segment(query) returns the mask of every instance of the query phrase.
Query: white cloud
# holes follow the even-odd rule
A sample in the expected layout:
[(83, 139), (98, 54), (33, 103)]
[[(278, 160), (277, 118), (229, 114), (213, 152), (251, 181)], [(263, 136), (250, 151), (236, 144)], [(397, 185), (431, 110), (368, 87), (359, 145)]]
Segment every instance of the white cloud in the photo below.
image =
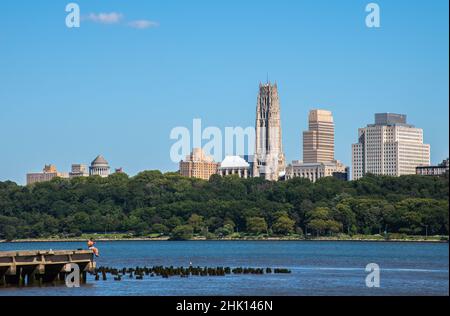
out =
[(146, 20), (136, 20), (128, 23), (129, 26), (138, 29), (144, 29), (158, 27), (159, 25), (159, 23), (154, 21)]
[(107, 24), (116, 24), (120, 22), (123, 18), (123, 14), (114, 12), (110, 12), (112, 13), (101, 13), (95, 14), (97, 13), (91, 13), (85, 17), (85, 19), (96, 23)]
[[(115, 12), (111, 12), (109, 13), (90, 13), (82, 18), (84, 20), (102, 24), (117, 24), (121, 23), (124, 19), (124, 14)], [(158, 27), (159, 23), (154, 21), (142, 19), (140, 20), (134, 20), (127, 23), (125, 22), (127, 26), (138, 29), (145, 29)]]

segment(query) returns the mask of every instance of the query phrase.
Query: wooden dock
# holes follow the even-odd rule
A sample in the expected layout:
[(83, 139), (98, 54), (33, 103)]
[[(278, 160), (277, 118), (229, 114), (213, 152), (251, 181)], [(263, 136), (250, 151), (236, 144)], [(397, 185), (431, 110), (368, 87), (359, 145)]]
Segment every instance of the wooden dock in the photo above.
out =
[(46, 250), (44, 251), (16, 251), (0, 252), (0, 286), (7, 286), (42, 285), (48, 283), (53, 284), (64, 283), (66, 275), (72, 271), (71, 267), (72, 263), (78, 265), (80, 273), (80, 283), (86, 283), (86, 274), (95, 270), (94, 254), (92, 250)]

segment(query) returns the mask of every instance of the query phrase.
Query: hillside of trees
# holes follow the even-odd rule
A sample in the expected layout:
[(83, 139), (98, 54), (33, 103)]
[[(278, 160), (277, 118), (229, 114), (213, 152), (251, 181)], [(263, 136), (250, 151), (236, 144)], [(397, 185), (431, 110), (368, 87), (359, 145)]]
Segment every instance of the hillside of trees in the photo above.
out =
[(368, 176), (357, 181), (346, 182), (332, 178), (324, 178), (313, 184), (307, 180), (299, 178), (284, 182), (268, 182), (260, 178), (244, 179), (214, 176), (208, 181), (181, 177), (175, 173), (163, 174), (157, 171), (145, 171), (133, 177), (118, 173), (104, 179), (99, 177), (77, 178), (70, 180), (57, 179), (31, 186), (20, 186), (12, 182), (0, 182), (0, 239), (45, 238), (53, 236), (66, 237), (75, 237), (85, 233), (123, 232), (135, 236), (163, 235), (178, 239), (187, 239), (194, 235), (201, 235), (209, 238), (224, 237), (237, 234), (275, 236), (298, 235), (327, 236), (339, 234), (370, 234), (397, 233), (414, 235), (449, 235), (449, 178), (410, 176), (396, 178), (390, 177)]

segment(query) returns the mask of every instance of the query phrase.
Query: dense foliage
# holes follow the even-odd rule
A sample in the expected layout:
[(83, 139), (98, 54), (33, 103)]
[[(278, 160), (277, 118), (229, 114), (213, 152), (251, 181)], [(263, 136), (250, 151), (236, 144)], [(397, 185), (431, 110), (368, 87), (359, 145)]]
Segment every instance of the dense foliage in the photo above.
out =
[(163, 174), (157, 171), (148, 171), (131, 178), (124, 174), (115, 174), (105, 179), (97, 177), (77, 178), (71, 180), (55, 179), (49, 182), (24, 187), (11, 182), (0, 182), (0, 239), (34, 238), (56, 236), (67, 237), (78, 236), (82, 233), (105, 232), (126, 232), (138, 237), (153, 234), (169, 235), (176, 239), (185, 239), (195, 235), (202, 235), (207, 237), (246, 234), (284, 235), (295, 234), (329, 235), (338, 233), (357, 234), (402, 233), (412, 235), (448, 235), (449, 206), (448, 201), (449, 185), (448, 178), (405, 176), (401, 178), (368, 176), (358, 181), (346, 182), (332, 178), (324, 178), (314, 184), (299, 178), (284, 182), (268, 182), (260, 178), (244, 179), (214, 176), (208, 181), (186, 178), (174, 173)]

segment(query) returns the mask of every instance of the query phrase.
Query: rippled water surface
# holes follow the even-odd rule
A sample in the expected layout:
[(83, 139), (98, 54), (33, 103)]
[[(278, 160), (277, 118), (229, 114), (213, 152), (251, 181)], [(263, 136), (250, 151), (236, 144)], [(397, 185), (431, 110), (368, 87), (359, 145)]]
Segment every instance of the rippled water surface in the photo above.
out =
[[(111, 279), (97, 282), (89, 275), (88, 284), (76, 289), (69, 289), (64, 286), (36, 288), (0, 288), (0, 296), (7, 295), (192, 295), (396, 295), (449, 295), (449, 247), (447, 243), (397, 243), (363, 242), (301, 242), (279, 241), (197, 241), (193, 242), (135, 241), (125, 242), (97, 242), (101, 255), (97, 260), (97, 266), (126, 267), (161, 265), (168, 266), (189, 266), (190, 261), (194, 266), (267, 267), (280, 267), (292, 269), (292, 274), (281, 275), (255, 275), (215, 277), (192, 277), (186, 278), (174, 277), (167, 279), (146, 277), (142, 280), (135, 280), (125, 277), (120, 283)], [(85, 243), (72, 242), (52, 243), (0, 243), (0, 251), (15, 250), (77, 249), (86, 247)], [(368, 263), (377, 263), (381, 269), (381, 288), (366, 288), (365, 279), (367, 275), (365, 268)]]

